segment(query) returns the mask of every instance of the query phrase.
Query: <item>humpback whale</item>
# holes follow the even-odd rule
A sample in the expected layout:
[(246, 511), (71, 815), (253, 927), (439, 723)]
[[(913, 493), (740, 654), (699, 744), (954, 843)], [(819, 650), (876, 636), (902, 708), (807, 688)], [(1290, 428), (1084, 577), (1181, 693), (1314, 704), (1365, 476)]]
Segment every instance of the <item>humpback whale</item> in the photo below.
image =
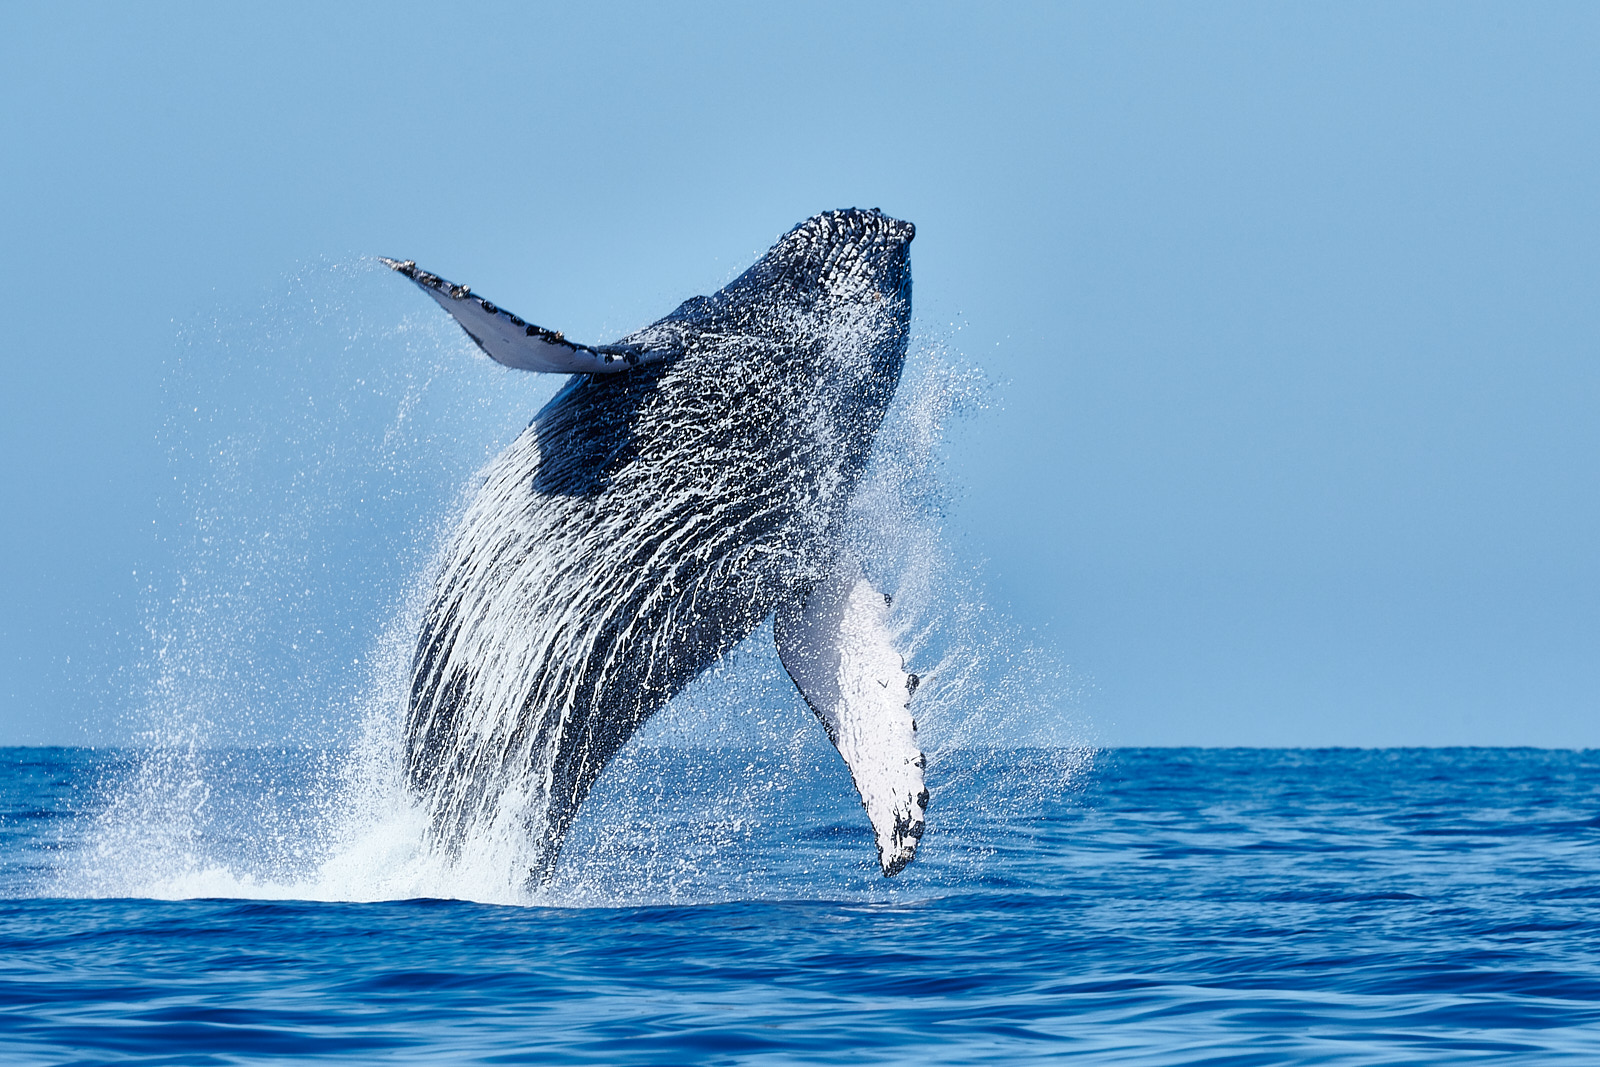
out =
[(383, 259), (439, 303), (490, 358), (511, 368), (572, 375), (527, 427), (482, 473), (482, 482), (443, 552), (417, 639), (403, 733), (405, 778), (428, 817), (433, 846), (456, 858), (468, 840), (506, 849), (532, 887), (550, 879), (566, 832), (607, 762), (655, 711), (770, 618), (781, 662), (848, 766), (871, 824), (884, 876), (911, 862), (924, 831), (928, 792), (910, 704), (918, 679), (906, 671), (889, 624), (888, 599), (871, 584), (843, 534), (844, 516), (902, 372), (910, 324), (912, 225), (871, 209), (818, 214), (786, 233), (752, 266), (711, 296), (695, 296), (658, 321), (611, 344), (582, 345), (406, 261)]

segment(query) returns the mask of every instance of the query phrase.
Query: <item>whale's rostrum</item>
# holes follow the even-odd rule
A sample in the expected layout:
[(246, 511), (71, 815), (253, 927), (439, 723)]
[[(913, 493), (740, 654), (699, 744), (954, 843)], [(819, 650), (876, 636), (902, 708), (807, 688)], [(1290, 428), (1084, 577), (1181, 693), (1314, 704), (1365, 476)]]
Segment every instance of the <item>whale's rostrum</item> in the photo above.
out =
[(816, 215), (783, 236), (764, 257), (718, 293), (690, 299), (659, 321), (609, 345), (582, 346), (404, 261), (384, 260), (438, 300), (487, 354), (507, 366), (574, 375), (483, 474), (483, 482), (444, 552), (421, 627), (404, 730), (407, 779), (429, 816), (434, 846), (453, 856), (469, 841), (508, 850), (535, 884), (548, 879), (574, 815), (609, 760), (651, 714), (771, 616), (781, 660), (849, 766), (875, 833), (882, 871), (893, 875), (912, 859), (923, 832), (927, 793), (909, 705), (915, 685), (894, 645), (884, 597), (871, 586), (840, 535), (845, 512), (901, 375), (910, 327), (912, 226), (870, 209)]

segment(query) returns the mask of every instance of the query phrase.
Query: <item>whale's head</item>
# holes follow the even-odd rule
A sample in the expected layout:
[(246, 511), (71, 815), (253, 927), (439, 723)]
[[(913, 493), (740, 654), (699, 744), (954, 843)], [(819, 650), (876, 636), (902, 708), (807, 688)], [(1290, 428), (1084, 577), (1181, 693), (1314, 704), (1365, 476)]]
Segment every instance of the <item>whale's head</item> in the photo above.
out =
[(910, 332), (911, 280), (909, 249), (916, 228), (877, 209), (847, 209), (814, 215), (783, 235), (757, 263), (711, 299), (739, 334), (759, 340), (752, 350), (765, 353), (776, 364), (774, 386), (815, 413), (826, 412), (822, 433), (838, 448), (854, 457), (849, 466), (860, 466), (899, 382)]

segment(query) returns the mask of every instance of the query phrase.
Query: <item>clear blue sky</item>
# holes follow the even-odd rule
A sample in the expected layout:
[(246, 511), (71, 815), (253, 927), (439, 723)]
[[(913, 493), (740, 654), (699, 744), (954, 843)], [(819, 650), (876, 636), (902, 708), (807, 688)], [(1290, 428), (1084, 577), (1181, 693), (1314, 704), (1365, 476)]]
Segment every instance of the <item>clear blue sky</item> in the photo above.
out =
[[(1101, 741), (1137, 744), (1600, 744), (1600, 8), (1592, 4), (1154, 5), (385, 5), (8, 5), (0, 32), (0, 425), (4, 611), (0, 615), (0, 744), (97, 739), (137, 699), (148, 597), (135, 574), (183, 567), (151, 532), (173, 477), (161, 426), (172, 411), (174, 359), (203, 352), (201, 323), (239, 339), (270, 303), (310, 264), (404, 254), (573, 337), (614, 337), (719, 282), (799, 218), (832, 206), (878, 206), (918, 224), (914, 261), (919, 320), (998, 382), (994, 406), (952, 435), (950, 539), (961, 559), (980, 562), (990, 599), (1071, 663)], [(372, 310), (380, 327), (415, 309), (399, 295)]]

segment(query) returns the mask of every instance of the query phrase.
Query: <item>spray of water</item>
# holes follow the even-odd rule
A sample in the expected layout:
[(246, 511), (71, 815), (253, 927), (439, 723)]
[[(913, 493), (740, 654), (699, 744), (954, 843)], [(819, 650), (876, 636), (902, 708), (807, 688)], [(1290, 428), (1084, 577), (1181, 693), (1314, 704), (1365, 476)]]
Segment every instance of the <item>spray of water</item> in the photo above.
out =
[(661, 710), (610, 764), (572, 829), (553, 881), (528, 890), (513, 837), (484, 835), (441, 850), (407, 781), (402, 728), (414, 648), (429, 591), (478, 470), (554, 388), (548, 381), (491, 368), (439, 316), (418, 311), (366, 267), (309, 270), (263, 313), (188, 333), (172, 381), (175, 491), (163, 508), (178, 579), (150, 589), (150, 684), (140, 695), (132, 755), (105, 782), (105, 802), (50, 891), (79, 895), (226, 896), (359, 900), (439, 896), (509, 903), (610, 904), (764, 897), (886, 897), (955, 887), (980, 876), (990, 845), (976, 823), (1025, 815), (1044, 798), (1074, 788), (1090, 761), (1068, 674), (986, 606), (973, 572), (954, 561), (941, 531), (949, 493), (938, 461), (948, 423), (982, 404), (988, 386), (940, 341), (914, 343), (904, 378), (852, 503), (845, 533), (877, 585), (893, 594), (892, 616), (911, 669), (923, 678), (914, 706), (929, 757), (930, 831), (918, 861), (895, 881), (881, 879), (849, 777), (773, 654), (770, 624), (762, 627)]

